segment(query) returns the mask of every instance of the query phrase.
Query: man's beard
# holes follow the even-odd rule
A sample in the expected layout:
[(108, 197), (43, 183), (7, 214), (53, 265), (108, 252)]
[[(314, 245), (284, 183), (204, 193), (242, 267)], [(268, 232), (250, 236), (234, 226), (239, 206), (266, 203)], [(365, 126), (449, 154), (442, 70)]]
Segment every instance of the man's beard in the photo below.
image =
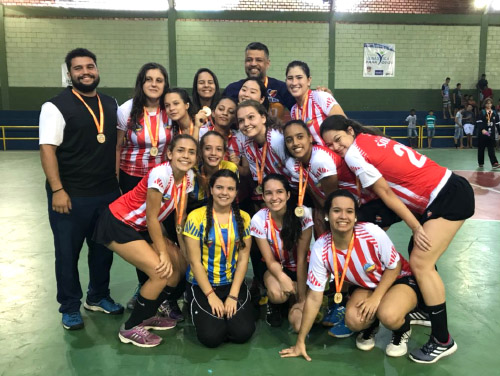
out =
[(75, 80), (71, 77), (72, 86), (79, 91), (83, 93), (89, 93), (95, 90), (99, 84), (100, 80), (100, 76), (97, 76), (92, 84), (88, 85), (78, 82), (80, 81)]

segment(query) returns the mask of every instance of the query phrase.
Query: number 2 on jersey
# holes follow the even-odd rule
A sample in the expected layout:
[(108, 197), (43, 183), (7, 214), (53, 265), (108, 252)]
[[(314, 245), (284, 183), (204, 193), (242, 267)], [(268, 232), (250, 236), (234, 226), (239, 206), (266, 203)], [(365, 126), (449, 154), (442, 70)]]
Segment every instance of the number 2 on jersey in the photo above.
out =
[(413, 150), (401, 144), (395, 144), (393, 148), (395, 153), (399, 156), (402, 157), (405, 153), (405, 151), (408, 155), (409, 160), (412, 164), (418, 168), (422, 168), (425, 163), (427, 159), (425, 155), (420, 155), (420, 159), (419, 160), (417, 156)]

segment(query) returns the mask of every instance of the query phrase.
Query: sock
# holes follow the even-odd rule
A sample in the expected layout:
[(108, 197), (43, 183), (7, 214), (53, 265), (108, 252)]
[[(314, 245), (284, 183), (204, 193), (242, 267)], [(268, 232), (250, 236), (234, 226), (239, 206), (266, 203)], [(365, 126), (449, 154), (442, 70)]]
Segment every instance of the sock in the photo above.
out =
[(436, 340), (442, 343), (447, 343), (449, 339), (449, 334), (447, 325), (447, 321), (446, 302), (438, 305), (432, 306), (427, 306), (427, 311), (429, 315), (432, 327), (431, 334)]
[(394, 332), (403, 333), (409, 331), (411, 326), (410, 325), (410, 318), (408, 314), (405, 316), (405, 320), (403, 324), (399, 329), (395, 330), (394, 331)]
[(129, 318), (125, 324), (125, 329), (127, 330), (142, 323), (145, 320), (155, 315), (158, 307), (157, 300), (149, 300), (145, 298), (139, 294), (137, 300), (137, 302)]

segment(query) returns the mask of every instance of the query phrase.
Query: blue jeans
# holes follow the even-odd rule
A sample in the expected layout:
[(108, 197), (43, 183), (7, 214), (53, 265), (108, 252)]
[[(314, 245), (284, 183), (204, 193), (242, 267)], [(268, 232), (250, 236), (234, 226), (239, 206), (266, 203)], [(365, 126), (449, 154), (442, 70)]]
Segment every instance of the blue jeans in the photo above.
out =
[(79, 311), (81, 303), (82, 291), (79, 278), (78, 261), (83, 242), (86, 240), (88, 247), (89, 283), (87, 297), (90, 302), (97, 302), (109, 295), (110, 270), (113, 259), (113, 253), (104, 246), (91, 241), (98, 216), (103, 209), (121, 195), (118, 190), (96, 197), (71, 197), (72, 211), (68, 214), (61, 214), (52, 210), (52, 193), (49, 187), (47, 191), (49, 221), (54, 236), (55, 256), (55, 265), (57, 288), (57, 300), (60, 305), (59, 312), (68, 313)]

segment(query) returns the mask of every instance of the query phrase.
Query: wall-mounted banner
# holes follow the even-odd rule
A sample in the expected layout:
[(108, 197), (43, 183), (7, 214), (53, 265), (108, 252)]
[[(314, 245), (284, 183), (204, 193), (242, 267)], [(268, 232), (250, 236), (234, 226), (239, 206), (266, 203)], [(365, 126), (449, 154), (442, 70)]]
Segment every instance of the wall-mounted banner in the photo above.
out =
[(365, 43), (364, 44), (364, 54), (363, 77), (394, 77), (395, 73), (395, 44)]

